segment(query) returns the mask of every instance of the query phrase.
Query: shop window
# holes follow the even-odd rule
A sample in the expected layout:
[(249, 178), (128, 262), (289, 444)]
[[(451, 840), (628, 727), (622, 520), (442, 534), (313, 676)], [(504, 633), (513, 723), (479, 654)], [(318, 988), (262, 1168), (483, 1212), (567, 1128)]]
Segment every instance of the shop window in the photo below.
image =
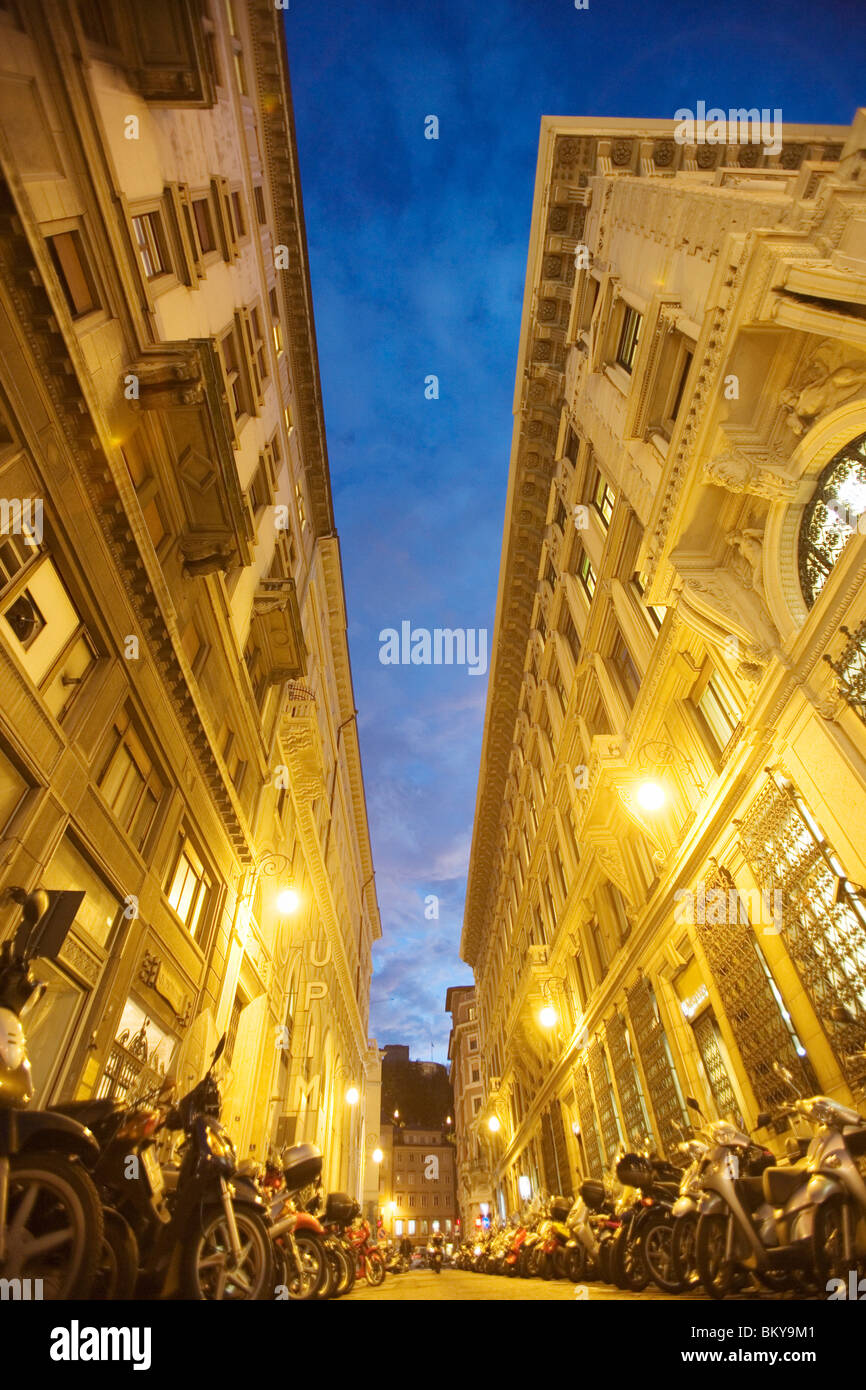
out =
[(207, 911), (213, 890), (213, 881), (194, 846), (187, 835), (181, 834), (179, 848), (171, 878), (167, 896), (171, 907), (194, 939), (202, 939), (207, 925)]
[(100, 308), (100, 302), (95, 280), (86, 255), (82, 236), (78, 230), (74, 229), (47, 236), (47, 245), (71, 315), (77, 320)]
[(107, 947), (116, 925), (122, 919), (121, 902), (116, 893), (110, 889), (69, 836), (64, 836), (42, 876), (42, 885), (48, 889), (67, 890), (83, 890), (85, 894), (75, 919), (75, 925), (84, 935), (100, 947)]

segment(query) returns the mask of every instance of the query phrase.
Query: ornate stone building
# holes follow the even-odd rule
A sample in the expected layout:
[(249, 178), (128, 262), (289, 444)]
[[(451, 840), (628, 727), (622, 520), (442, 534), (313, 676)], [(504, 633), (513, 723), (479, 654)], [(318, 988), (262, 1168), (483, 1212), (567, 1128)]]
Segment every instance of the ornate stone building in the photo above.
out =
[(454, 1123), (457, 1208), (464, 1232), (474, 1228), (476, 1220), (490, 1213), (492, 1206), (492, 1192), (487, 1162), (488, 1147), (483, 1135), (479, 1134), (476, 1121), (484, 1105), (485, 1085), (474, 988), (470, 986), (449, 987), (446, 997), (446, 1011), (451, 1014), (452, 1022), (448, 1053), (454, 1102)]
[[(501, 574), (462, 952), (474, 969), (487, 1093), (477, 1123), (489, 1133), (501, 1211), (515, 1205), (522, 1187), (569, 1188), (578, 1172), (600, 1173), (623, 1141), (670, 1145), (690, 1094), (711, 1114), (737, 1113), (749, 1124), (781, 1095), (772, 1060), (781, 1060), (808, 1086), (848, 1099), (855, 1072), (846, 1053), (863, 1044), (866, 1003), (866, 400), (866, 112), (850, 128), (786, 127), (780, 149), (746, 140), (683, 145), (672, 121), (543, 120), (515, 393), (515, 420)], [(858, 1015), (854, 1028), (831, 1018), (837, 1003)]]
[(458, 1212), (456, 1202), (454, 1141), (451, 1131), (403, 1124), (399, 1121), (381, 1126), (381, 1160), (379, 1172), (379, 1198), (382, 1227), (386, 1235), (398, 1242), (407, 1236), (415, 1246), (424, 1247), (434, 1231), (441, 1231), (448, 1244), (456, 1237)]
[(30, 1029), (39, 1098), (119, 1094), (167, 1070), (185, 1085), (200, 1073), (220, 1033), (228, 1033), (224, 1115), (242, 1156), (291, 1139), (315, 1139), (325, 1149), (327, 1185), (362, 1192), (366, 1082), (372, 1087), (372, 1129), (378, 1129), (378, 1052), (367, 1036), (372, 944), (380, 934), (350, 671), (340, 556), (331, 498), (282, 16), (270, 0), (156, 0), (143, 6), (99, 0), (0, 3), (0, 882), (3, 931), (16, 919), (5, 888), (80, 888), (87, 894), (59, 960), (43, 969), (50, 989)]

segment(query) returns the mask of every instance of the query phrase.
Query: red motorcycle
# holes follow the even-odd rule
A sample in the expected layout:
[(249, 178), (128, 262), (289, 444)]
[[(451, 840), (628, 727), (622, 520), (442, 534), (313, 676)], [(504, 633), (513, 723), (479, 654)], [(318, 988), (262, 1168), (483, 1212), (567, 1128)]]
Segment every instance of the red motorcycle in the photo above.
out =
[(369, 1284), (374, 1287), (381, 1285), (385, 1278), (386, 1268), (383, 1254), (372, 1240), (372, 1234), (369, 1222), (361, 1216), (346, 1228), (345, 1234), (355, 1256), (358, 1277), (364, 1277)]
[(504, 1273), (509, 1277), (516, 1277), (518, 1273), (518, 1267), (521, 1251), (529, 1233), (529, 1226), (519, 1224), (513, 1235), (508, 1252), (504, 1260)]

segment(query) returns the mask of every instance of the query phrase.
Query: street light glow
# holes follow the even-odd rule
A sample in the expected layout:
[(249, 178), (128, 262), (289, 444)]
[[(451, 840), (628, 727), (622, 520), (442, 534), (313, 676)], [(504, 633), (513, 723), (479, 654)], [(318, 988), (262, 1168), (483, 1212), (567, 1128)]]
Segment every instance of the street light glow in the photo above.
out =
[(378, 1147), (373, 1150), (372, 1157), (373, 1162), (377, 1164), (381, 1163), (383, 1160), (383, 1151)]
[(280, 913), (284, 915), (290, 915), (297, 911), (300, 904), (300, 897), (296, 890), (289, 888), (285, 888), (279, 892), (276, 901), (277, 908)]
[(546, 1028), (553, 1027), (557, 1021), (557, 1015), (555, 1009), (550, 1005), (546, 1005), (539, 1011), (539, 1022)]
[(497, 1133), (500, 1129), (501, 1125), (497, 1115), (492, 1115), (488, 1121), (488, 1128), (493, 1133)]
[(346, 1091), (346, 1100), (349, 1105), (355, 1105), (359, 1099), (359, 1091), (354, 1085)]
[(661, 784), (655, 781), (649, 780), (639, 784), (636, 794), (638, 803), (643, 810), (652, 812), (660, 809), (666, 800), (665, 791)]

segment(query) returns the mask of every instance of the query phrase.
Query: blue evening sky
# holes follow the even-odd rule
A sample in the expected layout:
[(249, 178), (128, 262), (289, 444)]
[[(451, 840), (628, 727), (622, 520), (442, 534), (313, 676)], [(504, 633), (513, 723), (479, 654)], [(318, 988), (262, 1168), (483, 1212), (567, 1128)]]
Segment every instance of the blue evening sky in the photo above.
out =
[[(449, 1023), (444, 1011), (446, 987), (472, 979), (458, 955), (482, 733), (487, 678), (454, 666), (381, 665), (379, 632), (410, 620), (414, 628), (493, 628), (512, 424), (511, 412), (540, 119), (543, 114), (671, 118), (678, 107), (781, 107), (785, 121), (848, 123), (865, 96), (866, 12), (858, 0), (734, 0), (713, 4), (593, 0), (580, 12), (571, 0), (291, 0), (286, 22), (332, 482), (344, 565), (352, 662), (383, 937), (375, 951), (371, 1032), (380, 1042), (409, 1043), (415, 1057), (445, 1061)], [(424, 139), (425, 116), (439, 117), (439, 141)], [(439, 376), (439, 400), (425, 400), (425, 377)], [(425, 918), (425, 899), (438, 896), (438, 919)]]

